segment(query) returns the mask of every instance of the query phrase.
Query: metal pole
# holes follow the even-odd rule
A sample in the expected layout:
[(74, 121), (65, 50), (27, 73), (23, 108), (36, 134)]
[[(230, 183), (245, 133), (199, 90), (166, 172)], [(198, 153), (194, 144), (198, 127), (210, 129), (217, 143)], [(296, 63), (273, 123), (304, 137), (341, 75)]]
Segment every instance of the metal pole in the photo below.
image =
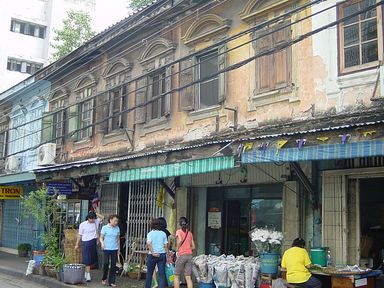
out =
[(130, 182), (129, 185), (128, 193), (127, 214), (127, 218), (126, 225), (127, 223), (126, 236), (126, 244), (125, 259), (127, 259), (128, 255), (128, 232), (130, 219), (131, 203), (131, 196), (132, 182)]

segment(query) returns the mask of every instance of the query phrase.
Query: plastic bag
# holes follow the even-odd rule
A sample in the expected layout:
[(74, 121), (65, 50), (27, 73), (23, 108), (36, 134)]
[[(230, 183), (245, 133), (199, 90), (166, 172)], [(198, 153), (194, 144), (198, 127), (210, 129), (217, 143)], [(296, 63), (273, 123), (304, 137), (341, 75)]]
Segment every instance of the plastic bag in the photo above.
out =
[(287, 282), (283, 279), (281, 278), (279, 278), (273, 281), (272, 282), (272, 288), (286, 288), (286, 286)]
[(174, 272), (175, 268), (173, 264), (167, 264), (165, 268), (166, 282), (167, 280), (168, 286), (169, 287), (173, 287), (174, 285)]

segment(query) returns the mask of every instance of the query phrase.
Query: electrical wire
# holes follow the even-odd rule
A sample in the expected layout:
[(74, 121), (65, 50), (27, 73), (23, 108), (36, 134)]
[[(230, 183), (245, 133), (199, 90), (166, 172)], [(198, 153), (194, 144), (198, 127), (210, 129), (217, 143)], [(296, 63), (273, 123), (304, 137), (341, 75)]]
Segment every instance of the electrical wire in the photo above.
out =
[[(221, 70), (214, 74), (198, 80), (192, 82), (181, 87), (175, 88), (162, 94), (155, 97), (148, 102), (153, 102), (170, 93), (176, 92), (186, 88), (193, 85), (209, 80), (219, 75), (239, 68), (258, 58), (272, 54), (284, 49), (297, 43), (309, 37), (322, 31), (338, 24), (375, 8), (384, 3), (384, 1), (380, 1), (373, 5), (359, 11), (351, 14), (343, 18), (332, 22), (319, 28), (300, 36), (295, 39), (279, 45), (271, 49), (264, 51), (226, 68)], [(77, 129), (59, 137), (43, 142), (36, 146), (25, 149), (12, 154), (7, 156), (16, 155), (27, 151), (33, 149), (37, 148), (44, 144), (49, 143), (54, 140), (73, 135), (73, 134), (102, 123), (118, 115), (124, 114), (140, 107), (144, 107), (148, 104), (146, 103), (140, 105), (136, 105), (135, 107), (124, 110), (114, 115), (105, 118), (101, 121), (85, 126), (80, 129)]]
[[(162, 66), (161, 68), (164, 69), (179, 63), (182, 61), (187, 60), (194, 56), (204, 53), (232, 40), (247, 34), (257, 29), (261, 29), (269, 25), (280, 21), (293, 13), (297, 13), (324, 0), (317, 0), (294, 9), (285, 13), (274, 18), (261, 23), (251, 28), (234, 35), (224, 40), (218, 42), (208, 47), (174, 61)], [(130, 81), (122, 83), (118, 86), (126, 85), (132, 82), (134, 82), (152, 73), (151, 71), (150, 73), (143, 74)], [(112, 61), (110, 60), (128, 52), (124, 50), (118, 54), (111, 58), (105, 63), (100, 64), (100, 66), (108, 66)], [(84, 73), (66, 82), (66, 86), (73, 82), (85, 77), (88, 73)], [(166, 78), (171, 77), (184, 71), (192, 68), (198, 65), (198, 63), (183, 70), (179, 70), (177, 73), (166, 76)], [(65, 110), (69, 107), (79, 104), (78, 102), (65, 107), (58, 109), (51, 113), (52, 115), (55, 114), (61, 110)], [(88, 99), (94, 98), (105, 93), (117, 88), (116, 87), (112, 88), (112, 89), (100, 92), (100, 93), (90, 97)], [(325, 11), (335, 7), (342, 3), (338, 3), (324, 10)], [(217, 5), (221, 5), (224, 2), (222, 2), (210, 8), (211, 9), (215, 8)], [(294, 23), (289, 24), (291, 25), (302, 21), (304, 20), (300, 19)], [(84, 65), (94, 60), (95, 59), (90, 59), (89, 61), (83, 64)], [(228, 53), (229, 51), (227, 51), (217, 56), (219, 56)], [(151, 85), (147, 85), (140, 88), (140, 89), (145, 88)], [(242, 44), (239, 48), (245, 45), (249, 42)], [(230, 49), (230, 51), (237, 48), (235, 47)], [(21, 125), (26, 125), (30, 123), (24, 123)], [(258, 39), (254, 39), (250, 41), (252, 42)], [(284, 28), (282, 28), (275, 30), (278, 31)], [(131, 90), (129, 93), (136, 92)], [(171, 28), (174, 29), (180, 25)], [(168, 27), (165, 27), (164, 30), (168, 29)], [(41, 90), (39, 94), (43, 94)], [(45, 115), (45, 116), (49, 116), (49, 113)], [(0, 120), (1, 122), (1, 118), (6, 116), (1, 116)], [(209, 61), (208, 59), (202, 62)], [(263, 36), (258, 38), (259, 39), (265, 36)], [(16, 97), (18, 96), (16, 91)], [(189, 17), (189, 15), (185, 17)]]
[[(189, 17), (193, 17), (193, 14), (189, 14), (174, 22), (180, 24), (174, 25), (170, 28), (168, 25), (160, 30), (149, 35), (148, 35), (143, 39), (141, 39), (145, 41), (140, 41), (126, 49), (114, 55), (106, 61), (93, 67), (93, 69), (109, 67), (107, 66), (114, 62), (115, 59), (120, 59), (119, 57), (127, 53), (131, 53), (137, 49), (132, 49), (133, 47), (140, 46), (137, 48), (141, 48), (141, 46), (146, 45), (147, 41), (146, 40), (147, 38), (165, 34), (169, 32), (168, 28), (172, 30), (182, 25), (182, 21)], [(138, 31), (133, 31), (135, 32), (126, 36), (121, 40), (117, 42), (113, 45), (104, 51), (102, 53), (106, 53), (120, 44), (124, 41), (129, 39), (133, 35)], [(67, 85), (83, 78), (87, 75), (88, 72), (85, 72), (70, 80), (66, 83)], [(72, 73), (80, 69), (85, 65), (95, 60), (92, 58), (87, 61), (77, 68), (72, 71)], [(55, 74), (56, 70), (49, 74), (44, 77), (49, 78)], [(7, 98), (0, 101), (0, 106), (4, 102), (9, 101), (10, 98)], [(222, 4), (224, 2), (213, 5), (209, 10), (214, 8)], [(202, 9), (208, 6), (212, 5), (212, 3), (208, 3), (199, 9)], [(161, 14), (150, 20), (152, 21), (157, 20), (157, 18), (163, 14)], [(85, 57), (93, 51), (89, 51), (81, 57)], [(64, 66), (71, 63), (68, 62), (60, 65), (60, 66)], [(53, 82), (51, 86), (55, 84), (60, 82), (60, 80), (55, 81), (57, 82)], [(162, 13), (165, 14), (169, 12), (169, 10), (167, 10)], [(15, 97), (18, 97), (17, 93), (20, 91), (15, 92)], [(145, 26), (140, 26), (141, 29), (145, 28)], [(182, 5), (180, 3), (173, 7), (177, 7), (177, 5)], [(75, 60), (78, 61), (83, 58), (80, 58)], [(114, 37), (120, 36), (119, 34)], [(107, 42), (102, 45), (108, 44)], [(69, 53), (65, 58), (70, 55)], [(147, 25), (150, 23), (144, 23)], [(60, 60), (56, 61), (60, 63)], [(229, 0), (224, 0), (225, 2)], [(85, 45), (90, 42), (87, 42)], [(70, 53), (74, 53), (76, 51)], [(33, 85), (34, 83), (30, 84)]]
[[(293, 25), (308, 19), (314, 16), (336, 7), (337, 5), (341, 5), (343, 3), (339, 3), (332, 6), (326, 8), (322, 10), (293, 22), (286, 25), (281, 26), (274, 30), (252, 39), (219, 54), (220, 55), (215, 54), (215, 57), (226, 54), (240, 47), (242, 47), (252, 42), (279, 31), (287, 28)], [(85, 101), (88, 101), (96, 97), (101, 96), (113, 90), (115, 90), (119, 87), (130, 84), (130, 83), (147, 76), (149, 73), (146, 75), (142, 75), (132, 80), (130, 80), (108, 90), (103, 91), (80, 102), (78, 102), (46, 114), (42, 117), (33, 120), (33, 121), (20, 124), (20, 126), (24, 126), (48, 116), (54, 115), (61, 111), (68, 109), (69, 107), (77, 105)], [(110, 102), (117, 99), (114, 98), (113, 100), (107, 102), (100, 105), (93, 106), (88, 110), (83, 111), (79, 114), (75, 114), (60, 121), (55, 123), (54, 126), (65, 122), (71, 118), (77, 117), (83, 114), (88, 112), (93, 111), (97, 108), (107, 105), (110, 105)], [(169, 93), (168, 90), (166, 93), (158, 95), (157, 97), (153, 97), (151, 100), (147, 100), (144, 104), (146, 105), (155, 101), (163, 97)], [(177, 72), (165, 77), (168, 78), (199, 65), (201, 65), (201, 62), (193, 65), (185, 69), (179, 70)], [(128, 94), (134, 93), (145, 88), (149, 87), (154, 84), (152, 82), (151, 84), (145, 85), (137, 89), (129, 91)], [(281, 20), (282, 14), (276, 18), (266, 22), (273, 22)], [(258, 25), (247, 30), (247, 33), (256, 29), (258, 29)], [(42, 129), (53, 129), (52, 125)], [(206, 48), (206, 50), (212, 50), (211, 46)], [(126, 97), (128, 95), (123, 95), (118, 98)], [(295, 10), (303, 9), (303, 7), (300, 7)], [(197, 54), (201, 54), (201, 51), (198, 51)], [(80, 131), (88, 128), (81, 128)], [(18, 128), (13, 126), (11, 129)], [(162, 81), (163, 80), (159, 80), (154, 83)], [(243, 30), (239, 35), (244, 33)], [(217, 43), (212, 46), (216, 47)], [(172, 64), (172, 63), (165, 65), (167, 66)], [(191, 54), (186, 57), (191, 57)], [(210, 61), (208, 59), (204, 61)], [(179, 60), (176, 60), (176, 64)], [(114, 117), (117, 115), (115, 113)], [(235, 37), (236, 35), (231, 36)], [(285, 16), (288, 14), (284, 14)]]

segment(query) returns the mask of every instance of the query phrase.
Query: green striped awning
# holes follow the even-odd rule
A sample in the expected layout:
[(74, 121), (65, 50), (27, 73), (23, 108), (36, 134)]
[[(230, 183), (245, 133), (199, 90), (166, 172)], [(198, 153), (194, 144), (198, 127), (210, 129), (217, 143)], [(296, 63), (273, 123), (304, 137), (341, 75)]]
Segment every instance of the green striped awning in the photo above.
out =
[(230, 169), (234, 168), (235, 161), (233, 156), (225, 156), (221, 157), (215, 157), (168, 164), (156, 166), (146, 167), (114, 172), (111, 173), (109, 177), (109, 182), (114, 183), (153, 179), (163, 179), (163, 178), (197, 174)]

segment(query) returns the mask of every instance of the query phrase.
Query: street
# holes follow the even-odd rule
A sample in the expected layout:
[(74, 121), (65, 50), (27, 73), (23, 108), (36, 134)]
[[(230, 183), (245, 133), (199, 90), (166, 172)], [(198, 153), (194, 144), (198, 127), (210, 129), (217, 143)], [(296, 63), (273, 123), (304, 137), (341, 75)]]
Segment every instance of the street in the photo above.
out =
[(17, 277), (11, 276), (4, 274), (0, 273), (0, 278), (1, 288), (17, 288), (22, 287), (35, 288), (42, 288), (47, 286), (42, 286), (34, 283), (25, 279), (21, 279)]

